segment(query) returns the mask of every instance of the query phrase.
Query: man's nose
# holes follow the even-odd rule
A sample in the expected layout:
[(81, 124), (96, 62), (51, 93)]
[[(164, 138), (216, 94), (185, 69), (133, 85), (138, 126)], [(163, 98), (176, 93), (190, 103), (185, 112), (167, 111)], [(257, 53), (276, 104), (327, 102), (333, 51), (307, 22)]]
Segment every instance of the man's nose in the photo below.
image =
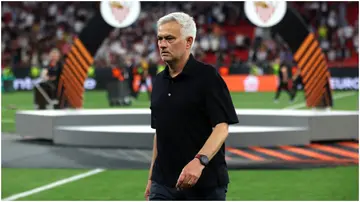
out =
[(158, 44), (161, 49), (163, 49), (167, 47), (167, 45), (166, 40), (159, 40)]

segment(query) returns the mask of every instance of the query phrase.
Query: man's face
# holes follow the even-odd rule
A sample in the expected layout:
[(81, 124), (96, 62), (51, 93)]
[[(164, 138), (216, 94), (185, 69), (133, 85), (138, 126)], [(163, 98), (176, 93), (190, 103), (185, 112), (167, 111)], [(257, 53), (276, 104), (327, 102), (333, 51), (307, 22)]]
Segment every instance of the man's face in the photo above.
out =
[(184, 39), (181, 34), (181, 25), (179, 24), (175, 21), (171, 21), (164, 24), (158, 27), (158, 45), (160, 53), (160, 56), (164, 62), (168, 62), (175, 61), (182, 57), (186, 51), (187, 50), (191, 48), (192, 38), (193, 37), (188, 37)]
[(57, 51), (53, 51), (52, 53), (51, 51), (51, 60), (55, 60), (56, 61), (60, 59), (60, 55)]

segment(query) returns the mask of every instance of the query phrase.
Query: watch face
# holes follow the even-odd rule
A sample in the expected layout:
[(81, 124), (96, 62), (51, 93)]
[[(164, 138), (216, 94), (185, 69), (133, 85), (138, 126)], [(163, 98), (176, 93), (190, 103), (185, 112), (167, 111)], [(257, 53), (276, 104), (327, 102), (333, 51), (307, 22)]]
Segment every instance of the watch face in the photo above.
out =
[(205, 156), (201, 156), (200, 158), (200, 162), (201, 161), (203, 165), (207, 165), (209, 162), (208, 158), (204, 155)]

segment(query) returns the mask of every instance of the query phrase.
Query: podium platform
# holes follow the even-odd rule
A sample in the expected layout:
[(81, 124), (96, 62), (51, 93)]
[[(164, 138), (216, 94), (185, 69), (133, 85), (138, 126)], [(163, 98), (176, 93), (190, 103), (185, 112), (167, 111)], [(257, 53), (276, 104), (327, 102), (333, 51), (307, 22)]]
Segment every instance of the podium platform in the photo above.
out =
[[(54, 144), (78, 146), (105, 147), (138, 148), (148, 149), (152, 148), (152, 140), (155, 131), (150, 126), (150, 109), (85, 109), (83, 110), (36, 110), (18, 111), (16, 114), (16, 132), (23, 137), (29, 137), (47, 139), (52, 140)], [(240, 123), (229, 127), (229, 136), (226, 142), (227, 146), (235, 147), (261, 146), (266, 147), (286, 145), (306, 145), (314, 141), (347, 140), (351, 140), (358, 139), (359, 117), (357, 111), (335, 111), (291, 110), (271, 109), (267, 110), (253, 109), (237, 109), (236, 112), (239, 118)]]

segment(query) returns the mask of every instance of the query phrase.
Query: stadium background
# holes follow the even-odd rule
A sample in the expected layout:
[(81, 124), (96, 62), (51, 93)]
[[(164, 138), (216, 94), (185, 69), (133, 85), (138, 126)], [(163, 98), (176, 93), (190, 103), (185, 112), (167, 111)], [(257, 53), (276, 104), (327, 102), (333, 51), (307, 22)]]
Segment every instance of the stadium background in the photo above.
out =
[[(180, 10), (193, 15), (198, 25), (198, 34), (193, 52), (196, 57), (215, 66), (226, 80), (230, 74), (240, 79), (239, 83), (228, 82), (236, 108), (279, 108), (291, 107), (297, 104), (304, 109), (304, 94), (300, 91), (295, 103), (289, 103), (286, 96), (282, 94), (280, 104), (273, 103), (274, 91), (276, 87), (276, 74), (279, 67), (276, 59), (292, 61), (292, 54), (280, 38), (271, 34), (268, 29), (255, 27), (246, 19), (241, 2), (141, 2), (142, 12), (137, 22), (125, 29), (115, 29), (104, 42), (96, 54), (94, 64), (88, 73), (89, 77), (85, 84), (86, 90), (84, 108), (109, 108), (105, 89), (107, 79), (111, 70), (120, 61), (133, 69), (127, 71), (135, 77), (134, 85), (136, 90), (138, 75), (145, 69), (149, 69), (149, 74), (155, 74), (164, 67), (158, 55), (156, 40), (156, 19), (167, 13)], [(32, 80), (36, 80), (39, 76), (42, 68), (48, 65), (50, 49), (56, 47), (65, 55), (68, 51), (73, 41), (94, 13), (94, 4), (89, 2), (2, 2), (2, 130), (2, 134), (15, 135), (15, 111), (21, 109), (34, 109)], [(309, 29), (314, 31), (328, 60), (329, 70), (332, 76), (331, 83), (334, 90), (334, 109), (358, 110), (358, 2), (289, 2), (302, 16), (309, 25)], [(358, 200), (358, 166), (343, 167), (298, 171), (232, 171), (233, 184), (229, 191), (229, 200), (322, 200), (345, 199)], [(145, 188), (147, 170), (135, 171), (114, 170), (105, 172), (85, 179), (33, 195), (24, 199), (107, 200), (142, 200), (142, 194)], [(58, 170), (36, 169), (2, 168), (2, 198), (40, 186), (85, 171), (81, 170), (62, 169)], [(132, 106), (120, 106), (125, 107), (145, 108), (149, 105), (147, 95), (140, 93), (139, 97), (134, 96)], [(254, 78), (260, 80), (269, 80), (266, 84), (255, 89), (246, 87), (244, 82), (247, 78)]]

